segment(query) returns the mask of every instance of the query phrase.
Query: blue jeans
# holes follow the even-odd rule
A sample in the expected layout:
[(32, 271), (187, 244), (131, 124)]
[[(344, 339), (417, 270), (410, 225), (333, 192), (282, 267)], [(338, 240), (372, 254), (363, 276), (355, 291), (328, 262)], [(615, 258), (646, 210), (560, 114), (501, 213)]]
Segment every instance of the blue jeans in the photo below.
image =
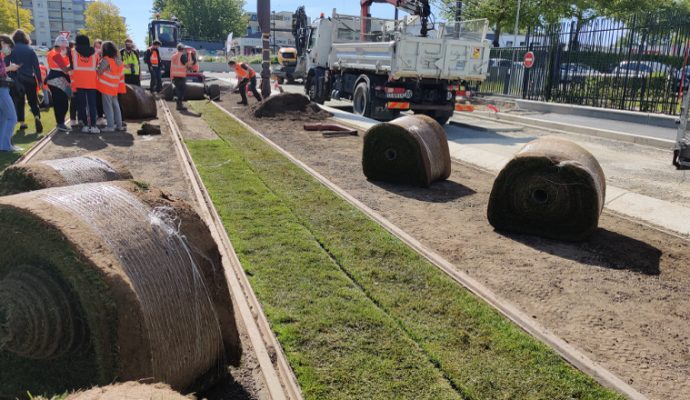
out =
[[(76, 95), (77, 99), (77, 108), (79, 120), (86, 126), (96, 127), (97, 117), (97, 89), (85, 89), (79, 88)], [(88, 110), (88, 116), (87, 113), (87, 108)]]
[(151, 67), (150, 72), (151, 72), (150, 89), (151, 92), (160, 92), (162, 88), (161, 68), (159, 67)]
[(0, 87), (0, 151), (12, 151), (12, 146), (11, 141), (17, 122), (17, 118), (13, 100), (10, 95), (10, 90), (6, 87)]

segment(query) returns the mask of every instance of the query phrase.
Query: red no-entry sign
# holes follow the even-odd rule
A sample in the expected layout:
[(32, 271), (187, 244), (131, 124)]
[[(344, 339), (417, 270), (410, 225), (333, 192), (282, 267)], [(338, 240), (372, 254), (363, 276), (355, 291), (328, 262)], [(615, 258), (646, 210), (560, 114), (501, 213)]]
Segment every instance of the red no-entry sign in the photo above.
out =
[(533, 52), (531, 50), (524, 55), (524, 67), (529, 69), (533, 67), (535, 60), (535, 56)]

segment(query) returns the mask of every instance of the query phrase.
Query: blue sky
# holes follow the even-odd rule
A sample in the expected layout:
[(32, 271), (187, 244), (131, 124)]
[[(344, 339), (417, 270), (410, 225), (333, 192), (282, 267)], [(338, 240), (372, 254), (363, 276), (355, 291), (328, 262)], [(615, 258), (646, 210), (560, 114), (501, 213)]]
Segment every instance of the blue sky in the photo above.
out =
[[(150, 12), (152, 5), (152, 0), (110, 0), (120, 8), (122, 14), (126, 19), (130, 35), (139, 48), (144, 48), (145, 44), (144, 40), (147, 35), (147, 28), (150, 17)], [(328, 2), (313, 0), (271, 0), (271, 9), (277, 11), (294, 11), (299, 5), (305, 5), (306, 11), (310, 18), (314, 18), (318, 16), (323, 11), (327, 16), (331, 14), (334, 6), (336, 6), (339, 13), (350, 14), (359, 14), (359, 0), (349, 0), (342, 2)], [(372, 7), (372, 15), (383, 18), (393, 18), (394, 12), (394, 7), (386, 4), (374, 4)], [(256, 0), (250, 0), (245, 3), (245, 11), (256, 11)], [(436, 9), (434, 13), (438, 13)]]

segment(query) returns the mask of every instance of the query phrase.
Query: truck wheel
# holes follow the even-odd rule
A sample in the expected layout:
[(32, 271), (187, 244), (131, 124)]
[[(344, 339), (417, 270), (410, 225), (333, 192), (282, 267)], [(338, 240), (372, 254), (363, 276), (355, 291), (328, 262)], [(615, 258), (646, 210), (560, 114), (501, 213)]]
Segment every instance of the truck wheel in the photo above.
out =
[(360, 82), (356, 87), (353, 94), (353, 110), (355, 114), (361, 115), (367, 117), (371, 116), (372, 107), (370, 93), (368, 86), (366, 82)]
[(447, 124), (450, 118), (450, 116), (445, 116), (441, 117), (435, 117), (435, 120), (442, 126), (443, 126)]
[(324, 104), (324, 99), (320, 96), (318, 92), (317, 83), (316, 79), (312, 76), (313, 77), (307, 78), (307, 94), (311, 101), (312, 101), (319, 104)]
[(444, 115), (440, 116), (434, 111), (417, 111), (419, 112), (415, 112), (415, 114), (421, 114), (426, 115), (432, 118), (433, 118), (442, 126), (446, 125), (451, 116), (447, 115)]

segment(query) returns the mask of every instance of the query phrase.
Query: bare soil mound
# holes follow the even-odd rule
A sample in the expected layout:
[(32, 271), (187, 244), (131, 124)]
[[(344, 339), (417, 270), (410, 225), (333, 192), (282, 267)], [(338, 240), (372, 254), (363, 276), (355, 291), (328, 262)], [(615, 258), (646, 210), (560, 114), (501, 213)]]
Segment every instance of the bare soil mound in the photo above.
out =
[(254, 117), (259, 118), (286, 118), (292, 120), (322, 120), (332, 116), (327, 112), (322, 110), (316, 103), (310, 102), (309, 98), (302, 94), (294, 93), (282, 93), (269, 97), (257, 105), (252, 109)]

